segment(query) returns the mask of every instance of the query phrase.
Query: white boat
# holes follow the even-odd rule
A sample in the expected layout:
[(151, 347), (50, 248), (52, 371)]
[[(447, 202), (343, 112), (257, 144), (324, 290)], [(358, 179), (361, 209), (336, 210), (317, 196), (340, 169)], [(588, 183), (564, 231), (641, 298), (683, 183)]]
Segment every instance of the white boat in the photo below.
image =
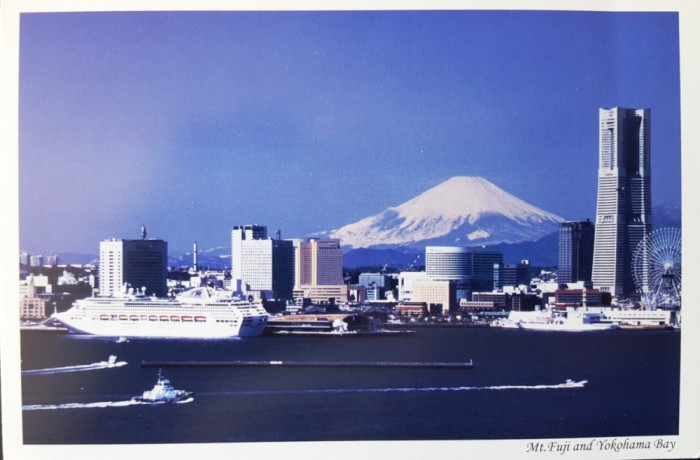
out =
[(612, 330), (619, 328), (618, 324), (607, 322), (602, 322), (605, 318), (601, 313), (592, 311), (571, 309), (565, 312), (559, 312), (550, 310), (529, 312), (511, 312), (508, 319), (511, 323), (515, 324), (518, 328), (531, 330), (548, 331), (577, 332)]
[(55, 373), (77, 372), (84, 371), (104, 369), (120, 367), (126, 365), (127, 361), (117, 361), (116, 355), (110, 355), (107, 361), (102, 361), (91, 364), (81, 365), (77, 365), (60, 367), (40, 369), (22, 371), (22, 375), (35, 375)]
[(161, 298), (149, 297), (143, 294), (126, 294), (115, 297), (93, 297), (77, 300), (69, 310), (51, 315), (73, 333), (93, 335), (105, 337), (142, 338), (222, 338), (260, 336), (267, 325), (268, 315), (262, 305), (237, 298), (231, 291), (216, 290), (208, 287), (199, 287), (187, 291), (175, 298)]
[(147, 390), (140, 396), (133, 397), (132, 400), (134, 401), (150, 403), (172, 403), (189, 402), (193, 400), (192, 396), (193, 392), (182, 390), (176, 390), (171, 384), (169, 380), (163, 376), (161, 371), (159, 370), (157, 382), (156, 383), (152, 390)]

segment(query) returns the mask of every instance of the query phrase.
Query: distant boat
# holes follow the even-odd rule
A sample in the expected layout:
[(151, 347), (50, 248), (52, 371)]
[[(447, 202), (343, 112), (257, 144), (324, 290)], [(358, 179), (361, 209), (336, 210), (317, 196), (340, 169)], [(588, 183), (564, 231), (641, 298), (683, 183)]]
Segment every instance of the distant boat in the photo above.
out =
[(116, 355), (110, 355), (107, 361), (101, 361), (93, 364), (69, 366), (32, 370), (26, 370), (22, 371), (22, 375), (33, 375), (54, 373), (73, 372), (85, 371), (120, 367), (126, 365), (127, 361), (117, 361)]
[(503, 327), (514, 327), (522, 329), (544, 331), (579, 332), (613, 330), (618, 329), (618, 323), (603, 322), (604, 317), (601, 313), (583, 310), (572, 310), (565, 312), (561, 312), (546, 310), (545, 311), (523, 312), (511, 312), (507, 320), (503, 321)]
[(163, 376), (161, 371), (159, 369), (157, 381), (153, 389), (145, 391), (141, 396), (136, 396), (131, 399), (134, 401), (156, 404), (161, 403), (181, 403), (193, 401), (192, 395), (195, 393), (187, 391), (174, 389), (169, 380)]

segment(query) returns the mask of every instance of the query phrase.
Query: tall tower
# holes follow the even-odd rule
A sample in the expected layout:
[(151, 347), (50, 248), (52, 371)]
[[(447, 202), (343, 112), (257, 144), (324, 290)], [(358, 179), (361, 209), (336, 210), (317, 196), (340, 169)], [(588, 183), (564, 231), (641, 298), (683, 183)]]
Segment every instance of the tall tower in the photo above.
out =
[(558, 277), (559, 283), (575, 283), (579, 281), (591, 281), (591, 273), (593, 256), (594, 236), (594, 224), (589, 220), (584, 221), (562, 222), (559, 228)]
[(630, 109), (617, 107), (610, 109), (599, 109), (599, 163), (597, 207), (592, 275), (593, 286), (616, 296), (627, 296), (635, 293), (632, 271), (632, 258), (637, 245), (645, 235), (651, 231), (651, 164), (650, 109)]

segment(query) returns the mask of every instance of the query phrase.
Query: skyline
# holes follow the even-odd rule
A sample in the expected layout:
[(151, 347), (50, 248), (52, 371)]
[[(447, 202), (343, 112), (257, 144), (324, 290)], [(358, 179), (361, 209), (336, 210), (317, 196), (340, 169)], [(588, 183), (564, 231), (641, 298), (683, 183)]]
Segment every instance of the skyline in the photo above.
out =
[(102, 239), (136, 238), (143, 223), (151, 236), (167, 240), (173, 251), (189, 249), (195, 240), (203, 248), (227, 245), (232, 226), (256, 223), (281, 232), (285, 239), (338, 228), (399, 204), (456, 175), (481, 176), (519, 198), (569, 221), (596, 217), (599, 107), (651, 108), (652, 205), (681, 205), (678, 15), (674, 13), (615, 13), (524, 11), (331, 11), (327, 12), (23, 13), (20, 22), (20, 249), (33, 253), (69, 252), (94, 253)]

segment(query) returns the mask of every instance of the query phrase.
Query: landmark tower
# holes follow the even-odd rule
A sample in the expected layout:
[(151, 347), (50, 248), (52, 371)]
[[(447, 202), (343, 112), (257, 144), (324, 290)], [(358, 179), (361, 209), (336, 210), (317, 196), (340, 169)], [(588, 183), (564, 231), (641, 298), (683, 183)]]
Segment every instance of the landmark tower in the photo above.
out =
[(635, 293), (632, 269), (632, 259), (638, 244), (651, 229), (651, 168), (650, 109), (633, 109), (617, 108), (599, 110), (599, 164), (597, 206), (592, 274), (592, 281), (595, 287), (614, 296), (628, 296)]

